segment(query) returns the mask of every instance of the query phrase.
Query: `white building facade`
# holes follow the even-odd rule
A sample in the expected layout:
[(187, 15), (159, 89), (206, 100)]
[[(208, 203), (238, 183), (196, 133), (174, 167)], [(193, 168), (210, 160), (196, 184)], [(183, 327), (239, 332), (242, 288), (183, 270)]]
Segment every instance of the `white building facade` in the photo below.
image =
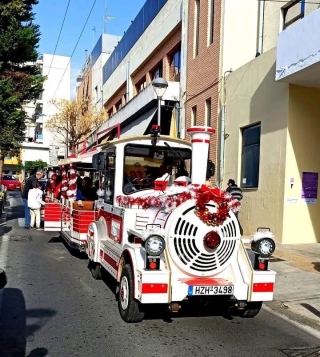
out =
[[(164, 77), (168, 83), (168, 88), (163, 97), (161, 104), (161, 115), (163, 119), (162, 132), (169, 133), (173, 126), (177, 129), (181, 127), (179, 101), (181, 89), (183, 54), (181, 50), (182, 35), (182, 24), (183, 10), (188, 1), (183, 0), (162, 0), (155, 2), (151, 0), (147, 0), (132, 23), (126, 31), (123, 37), (113, 44), (112, 53), (105, 57), (103, 52), (95, 55), (102, 60), (92, 64), (92, 101), (100, 110), (103, 106), (108, 115), (108, 119), (88, 140), (88, 145), (93, 145), (98, 135), (99, 141), (108, 135), (108, 128), (118, 126), (122, 136), (141, 135), (148, 131), (151, 125), (157, 123), (157, 98), (151, 84), (152, 80), (158, 77)], [(95, 70), (102, 66), (102, 78), (97, 79), (99, 71)], [(97, 43), (96, 50), (102, 47)], [(111, 44), (110, 39), (105, 39)], [(116, 133), (117, 128), (112, 132)]]
[(48, 54), (44, 54), (38, 59), (37, 64), (41, 70), (43, 76), (48, 76), (43, 85), (44, 90), (40, 96), (36, 101), (24, 106), (29, 118), (26, 123), (26, 131), (25, 140), (22, 144), (22, 162), (41, 160), (51, 165), (56, 164), (57, 160), (64, 157), (66, 149), (56, 139), (53, 133), (49, 132), (46, 128), (46, 124), (47, 120), (56, 114), (59, 110), (52, 102), (52, 100), (59, 100), (63, 99), (70, 100), (71, 92), (71, 82), (70, 57)]

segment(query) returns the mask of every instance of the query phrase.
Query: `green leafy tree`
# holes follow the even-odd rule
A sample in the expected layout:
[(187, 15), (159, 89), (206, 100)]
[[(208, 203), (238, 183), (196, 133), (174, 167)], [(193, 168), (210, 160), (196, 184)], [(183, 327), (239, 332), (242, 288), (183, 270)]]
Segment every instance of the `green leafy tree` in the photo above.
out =
[(38, 98), (42, 91), (42, 87), (44, 79), (35, 63), (38, 57), (37, 48), (40, 37), (39, 27), (33, 23), (34, 17), (32, 10), (33, 6), (37, 4), (39, 0), (2, 0), (0, 3), (0, 179), (1, 181), (4, 157), (16, 155), (23, 140), (25, 135), (25, 124), (26, 114), (22, 105)]
[(21, 166), (22, 169), (25, 170), (25, 173), (30, 175), (35, 173), (35, 172), (40, 169), (44, 169), (49, 166), (48, 165), (47, 163), (41, 160), (38, 160), (34, 161), (26, 161), (24, 166)]

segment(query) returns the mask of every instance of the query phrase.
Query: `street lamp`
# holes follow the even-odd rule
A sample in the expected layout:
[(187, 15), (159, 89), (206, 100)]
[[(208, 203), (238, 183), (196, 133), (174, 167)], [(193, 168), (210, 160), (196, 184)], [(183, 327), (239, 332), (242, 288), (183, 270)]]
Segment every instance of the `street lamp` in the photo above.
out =
[(157, 78), (152, 81), (152, 85), (157, 96), (158, 102), (158, 125), (160, 128), (161, 122), (161, 101), (163, 96), (166, 91), (168, 86), (168, 82), (163, 78), (159, 78), (161, 77)]

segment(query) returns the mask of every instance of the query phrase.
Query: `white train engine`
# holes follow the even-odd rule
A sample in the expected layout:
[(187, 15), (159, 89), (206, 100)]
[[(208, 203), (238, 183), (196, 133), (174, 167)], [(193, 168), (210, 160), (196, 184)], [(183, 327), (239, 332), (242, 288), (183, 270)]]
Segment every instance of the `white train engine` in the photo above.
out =
[[(260, 311), (262, 302), (272, 300), (276, 273), (268, 269), (268, 259), (276, 248), (271, 232), (257, 232), (251, 239), (251, 252), (248, 252), (241, 238), (238, 220), (233, 212), (239, 209), (239, 203), (224, 191), (217, 188), (210, 188), (205, 185), (206, 179), (214, 174), (214, 166), (207, 160), (208, 146), (213, 129), (206, 127), (193, 127), (187, 130), (191, 136), (191, 144), (185, 141), (157, 135), (158, 130), (155, 126), (151, 144), (148, 137), (115, 140), (103, 146), (100, 153), (94, 156), (93, 165), (100, 170), (101, 198), (96, 204), (96, 221), (89, 225), (86, 248), (92, 273), (95, 278), (101, 278), (101, 268), (105, 269), (119, 283), (118, 305), (121, 316), (127, 322), (137, 322), (143, 319), (146, 307), (156, 304), (167, 306), (173, 313), (189, 303), (210, 302), (246, 317), (253, 317)], [(187, 173), (191, 169), (191, 179)]]

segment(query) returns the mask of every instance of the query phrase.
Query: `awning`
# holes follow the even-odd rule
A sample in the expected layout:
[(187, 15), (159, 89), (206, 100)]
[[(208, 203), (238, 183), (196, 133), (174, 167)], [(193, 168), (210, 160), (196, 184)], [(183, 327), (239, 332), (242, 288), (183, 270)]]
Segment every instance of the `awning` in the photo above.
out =
[(123, 129), (121, 131), (121, 136), (119, 137), (123, 138), (133, 136), (137, 136), (144, 135), (147, 129), (157, 110), (157, 108), (154, 108), (145, 113), (136, 120), (135, 120), (130, 124)]

